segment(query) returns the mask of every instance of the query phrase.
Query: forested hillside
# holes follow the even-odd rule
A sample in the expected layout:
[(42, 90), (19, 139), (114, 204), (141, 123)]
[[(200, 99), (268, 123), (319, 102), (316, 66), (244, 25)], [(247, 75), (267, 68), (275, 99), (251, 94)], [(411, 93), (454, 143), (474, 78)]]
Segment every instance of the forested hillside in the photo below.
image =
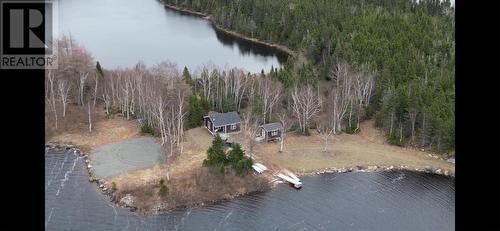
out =
[[(377, 125), (386, 131), (390, 143), (398, 145), (410, 145), (441, 151), (454, 149), (455, 125), (455, 80), (454, 76), (455, 58), (455, 27), (454, 10), (448, 1), (428, 0), (419, 2), (406, 0), (380, 0), (376, 1), (354, 0), (238, 0), (234, 1), (220, 0), (205, 1), (201, 0), (162, 0), (167, 4), (198, 11), (210, 14), (218, 25), (262, 40), (281, 44), (299, 52), (307, 58), (306, 64), (294, 65), (295, 59), (290, 57), (288, 64), (280, 70), (272, 70), (270, 75), (281, 81), (285, 89), (290, 89), (299, 83), (317, 86), (317, 82), (330, 81), (334, 84), (340, 83), (338, 73), (344, 66), (344, 61), (357, 73), (362, 73), (366, 76), (375, 76), (375, 90), (363, 118), (374, 117)], [(350, 127), (351, 114), (349, 114), (349, 123), (343, 130), (356, 131)], [(352, 112), (353, 103), (349, 107)]]

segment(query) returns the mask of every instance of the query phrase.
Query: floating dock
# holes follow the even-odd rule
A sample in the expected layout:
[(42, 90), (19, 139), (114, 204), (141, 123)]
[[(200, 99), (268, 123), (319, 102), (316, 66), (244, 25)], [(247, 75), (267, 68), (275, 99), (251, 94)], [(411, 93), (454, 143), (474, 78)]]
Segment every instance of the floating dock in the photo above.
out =
[(288, 182), (294, 186), (294, 187), (298, 189), (302, 187), (302, 183), (301, 180), (292, 173), (290, 172), (288, 172), (288, 175), (281, 173), (276, 174), (276, 176), (284, 181)]

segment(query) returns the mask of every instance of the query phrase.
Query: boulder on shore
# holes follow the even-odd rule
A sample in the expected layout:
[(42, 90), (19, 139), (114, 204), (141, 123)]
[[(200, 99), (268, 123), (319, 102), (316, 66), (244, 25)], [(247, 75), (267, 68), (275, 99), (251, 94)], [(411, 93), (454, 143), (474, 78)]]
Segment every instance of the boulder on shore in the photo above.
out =
[(120, 204), (124, 205), (128, 207), (134, 207), (134, 199), (135, 199), (131, 194), (127, 194), (122, 198), (120, 200)]
[(375, 165), (375, 166), (370, 165), (370, 167), (369, 165), (367, 169), (371, 171), (375, 170), (379, 167)]

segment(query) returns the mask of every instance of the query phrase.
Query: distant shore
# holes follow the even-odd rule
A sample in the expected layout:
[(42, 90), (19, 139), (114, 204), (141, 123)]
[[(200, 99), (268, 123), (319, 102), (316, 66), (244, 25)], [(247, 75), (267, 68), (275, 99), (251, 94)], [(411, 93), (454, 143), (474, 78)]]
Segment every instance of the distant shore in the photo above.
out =
[(174, 6), (169, 4), (163, 3), (167, 8), (177, 11), (182, 12), (201, 17), (205, 19), (210, 21), (215, 28), (215, 29), (219, 31), (238, 38), (251, 42), (256, 43), (267, 46), (285, 53), (294, 57), (298, 54), (296, 52), (286, 46), (279, 44), (268, 42), (255, 38), (224, 28), (216, 23), (213, 19), (212, 16), (204, 13)]

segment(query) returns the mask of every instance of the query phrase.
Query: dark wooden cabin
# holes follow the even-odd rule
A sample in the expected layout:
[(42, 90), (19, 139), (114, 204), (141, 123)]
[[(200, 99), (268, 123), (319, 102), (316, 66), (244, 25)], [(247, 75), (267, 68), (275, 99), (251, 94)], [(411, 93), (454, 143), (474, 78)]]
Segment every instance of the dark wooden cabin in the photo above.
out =
[(256, 133), (260, 135), (257, 138), (258, 141), (264, 141), (268, 142), (269, 141), (280, 140), (282, 136), (283, 128), (281, 124), (282, 123), (270, 123), (259, 126), (260, 131), (256, 131), (258, 132)]
[(237, 112), (233, 111), (232, 112), (222, 113), (218, 113), (206, 116), (204, 116), (204, 124), (211, 134), (214, 135), (217, 133), (223, 133), (223, 134), (239, 132), (241, 129), (241, 120)]

